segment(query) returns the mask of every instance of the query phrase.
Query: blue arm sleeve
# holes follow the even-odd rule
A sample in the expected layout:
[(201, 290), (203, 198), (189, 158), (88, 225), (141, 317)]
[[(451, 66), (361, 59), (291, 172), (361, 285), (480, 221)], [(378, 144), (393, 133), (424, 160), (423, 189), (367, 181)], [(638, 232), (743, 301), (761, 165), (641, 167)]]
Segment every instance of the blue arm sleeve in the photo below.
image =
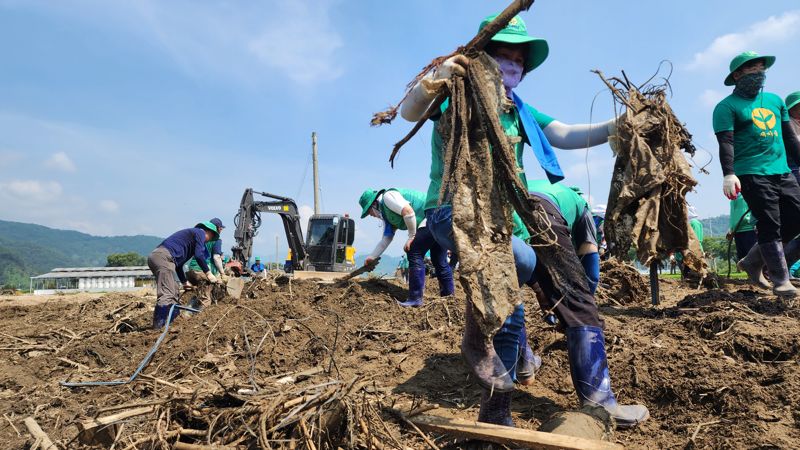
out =
[(204, 238), (199, 240), (195, 240), (194, 256), (198, 264), (201, 268), (204, 273), (211, 271), (205, 261), (207, 256), (206, 251), (205, 244), (203, 241)]
[(600, 270), (599, 265), (599, 254), (595, 252), (581, 256), (580, 259), (585, 272), (591, 293), (594, 295), (599, 281)]

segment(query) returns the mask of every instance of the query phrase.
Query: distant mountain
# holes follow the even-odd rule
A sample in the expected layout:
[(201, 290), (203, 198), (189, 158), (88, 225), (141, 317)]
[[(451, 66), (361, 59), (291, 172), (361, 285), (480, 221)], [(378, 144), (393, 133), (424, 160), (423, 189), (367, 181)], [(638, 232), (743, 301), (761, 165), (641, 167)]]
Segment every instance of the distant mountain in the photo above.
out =
[(725, 236), (729, 227), (729, 215), (721, 215), (716, 217), (701, 219), (700, 220), (703, 225), (703, 229), (705, 237), (712, 237)]
[(100, 237), (74, 231), (54, 229), (39, 225), (0, 220), (0, 285), (8, 284), (28, 286), (29, 277), (44, 273), (56, 267), (72, 267), (105, 266), (107, 256), (112, 253), (134, 252), (147, 256), (164, 238), (143, 235), (128, 236)]

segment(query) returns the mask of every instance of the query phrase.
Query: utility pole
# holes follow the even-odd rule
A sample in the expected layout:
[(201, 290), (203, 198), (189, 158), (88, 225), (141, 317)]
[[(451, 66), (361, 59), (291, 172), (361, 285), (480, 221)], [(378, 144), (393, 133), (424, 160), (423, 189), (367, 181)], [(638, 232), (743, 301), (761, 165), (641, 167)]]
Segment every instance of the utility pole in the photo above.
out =
[(314, 214), (320, 214), (319, 186), (318, 167), (317, 144), (317, 139), (316, 132), (312, 132), (312, 152), (313, 174), (314, 202)]

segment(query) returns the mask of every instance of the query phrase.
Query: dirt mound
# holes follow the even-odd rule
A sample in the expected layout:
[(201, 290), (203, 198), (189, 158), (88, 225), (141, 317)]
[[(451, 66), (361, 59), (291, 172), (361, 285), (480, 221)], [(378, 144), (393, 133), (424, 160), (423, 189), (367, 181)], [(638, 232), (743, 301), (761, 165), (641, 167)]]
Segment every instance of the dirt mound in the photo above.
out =
[(634, 267), (614, 259), (601, 262), (601, 275), (597, 295), (597, 299), (600, 303), (609, 302), (620, 305), (639, 304), (650, 302), (650, 292), (647, 278), (643, 277)]
[[(51, 438), (64, 448), (81, 448), (77, 424), (83, 419), (150, 407), (146, 413), (126, 420), (116, 447), (158, 448), (179, 441), (190, 443), (222, 442), (254, 448), (263, 447), (265, 435), (275, 448), (286, 444), (285, 439), (299, 439), (301, 449), (307, 433), (316, 443), (329, 439), (344, 447), (365, 446), (374, 439), (386, 448), (426, 446), (419, 434), (399, 424), (390, 409), (409, 410), (422, 403), (438, 403), (437, 415), (475, 419), (480, 392), (461, 361), (459, 346), (463, 316), (463, 294), (453, 298), (435, 298), (436, 281), (429, 283), (425, 307), (406, 310), (395, 303), (407, 294), (403, 287), (381, 279), (336, 286), (293, 281), (259, 280), (246, 286), (242, 299), (208, 306), (200, 314), (177, 321), (138, 380), (124, 386), (66, 389), (58, 381), (126, 379), (160, 334), (149, 329), (155, 297), (136, 294), (115, 294), (79, 302), (55, 300), (46, 304), (4, 307), (0, 323), (0, 353), (6, 362), (0, 369), (0, 407), (8, 418), (0, 428), (4, 448), (24, 449), (33, 442), (20, 422), (32, 414)], [(793, 448), (800, 438), (796, 405), (800, 399), (800, 377), (796, 364), (800, 351), (800, 310), (793, 304), (740, 287), (703, 292), (664, 282), (662, 308), (656, 310), (641, 301), (622, 306), (611, 303), (602, 306), (613, 389), (621, 402), (640, 402), (650, 407), (651, 419), (638, 429), (613, 433), (617, 441), (632, 448), (754, 448)], [(542, 322), (532, 292), (525, 290), (530, 343), (545, 361), (534, 386), (517, 389), (512, 406), (517, 427), (536, 429), (554, 414), (579, 406), (571, 384), (564, 337)], [(451, 441), (445, 438), (436, 441), (442, 447)]]

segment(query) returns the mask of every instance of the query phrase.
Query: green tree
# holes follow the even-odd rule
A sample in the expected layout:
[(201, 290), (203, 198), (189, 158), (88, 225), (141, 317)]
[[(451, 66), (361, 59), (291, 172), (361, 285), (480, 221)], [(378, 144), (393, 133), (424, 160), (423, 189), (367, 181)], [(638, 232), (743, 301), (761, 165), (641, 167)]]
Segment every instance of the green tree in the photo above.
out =
[(141, 266), (146, 265), (146, 258), (143, 256), (135, 252), (130, 252), (126, 253), (116, 253), (108, 255), (106, 267), (118, 267)]

